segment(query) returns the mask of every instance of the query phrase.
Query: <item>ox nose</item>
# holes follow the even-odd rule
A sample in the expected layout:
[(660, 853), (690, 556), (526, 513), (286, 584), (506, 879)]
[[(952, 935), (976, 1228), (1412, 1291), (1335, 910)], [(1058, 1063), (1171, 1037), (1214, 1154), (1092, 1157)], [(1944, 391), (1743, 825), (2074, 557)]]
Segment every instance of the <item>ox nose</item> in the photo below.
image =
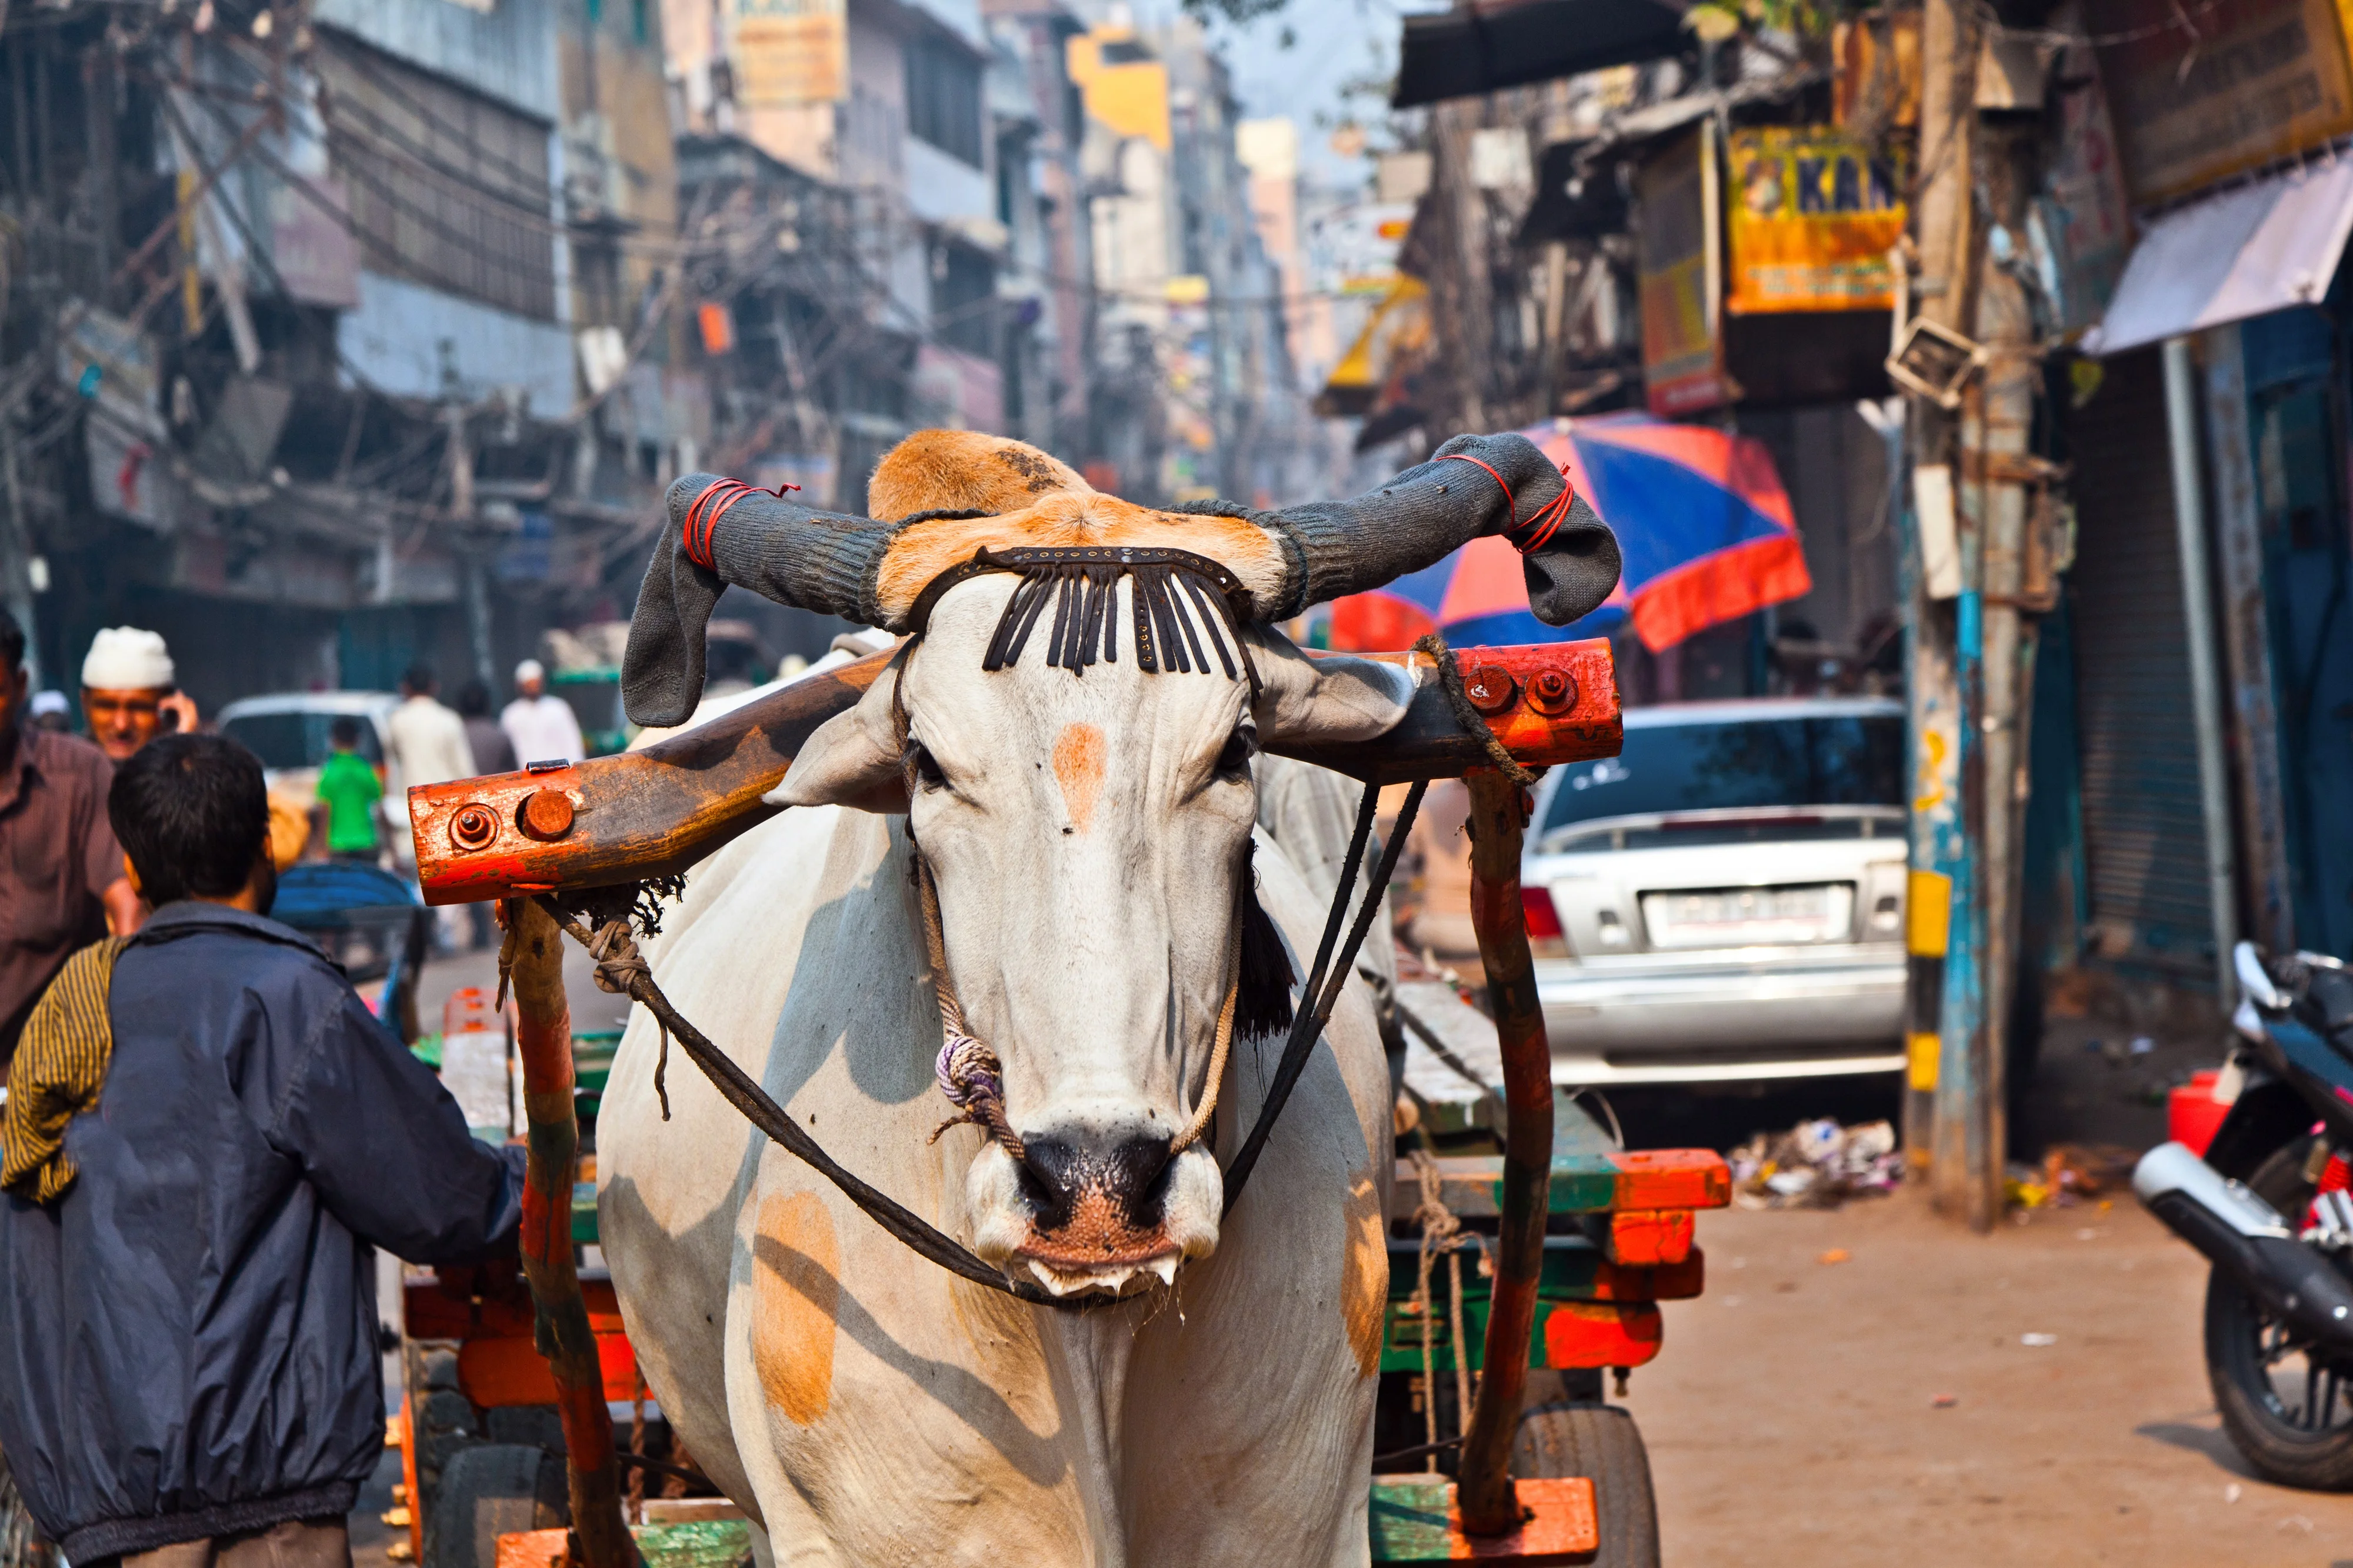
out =
[(1131, 1234), (1155, 1232), (1161, 1226), (1171, 1140), (1166, 1136), (1093, 1136), (1050, 1133), (1024, 1139), (1025, 1155), (1020, 1171), (1022, 1186), (1032, 1210), (1032, 1222), (1039, 1234), (1050, 1236), (1066, 1229), (1078, 1218), (1083, 1228), (1095, 1228), (1085, 1221), (1108, 1219), (1114, 1227)]

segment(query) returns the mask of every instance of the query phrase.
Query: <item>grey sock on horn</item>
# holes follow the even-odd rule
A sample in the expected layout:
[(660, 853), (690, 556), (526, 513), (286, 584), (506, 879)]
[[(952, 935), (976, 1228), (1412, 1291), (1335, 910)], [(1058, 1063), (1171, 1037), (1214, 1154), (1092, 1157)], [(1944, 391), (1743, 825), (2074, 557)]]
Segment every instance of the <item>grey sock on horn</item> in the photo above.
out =
[[(1556, 466), (1532, 442), (1514, 432), (1492, 436), (1459, 435), (1440, 447), (1432, 460), (1409, 469), (1373, 492), (1348, 500), (1305, 504), (1251, 518), (1282, 538), (1298, 567), (1284, 605), (1271, 608), (1274, 619), (1296, 615), (1311, 605), (1371, 589), (1436, 563), (1472, 539), (1496, 533), (1533, 518), (1558, 495), (1563, 482)], [(1620, 555), (1613, 534), (1580, 497), (1545, 546), (1524, 560), (1532, 603), (1539, 617), (1551, 625), (1567, 625), (1603, 602), (1617, 581)], [(1457, 453), (1477, 462), (1451, 460)]]
[(705, 639), (711, 613), (725, 585), (733, 583), (783, 604), (872, 624), (879, 615), (872, 599), (876, 574), (892, 524), (808, 508), (762, 491), (745, 493), (728, 507), (710, 540), (715, 569), (702, 567), (684, 553), (681, 531), (687, 512), (720, 476), (700, 473), (681, 477), (668, 491), (669, 525), (659, 532), (631, 625), (623, 663), (622, 689), (625, 709), (632, 721), (651, 727), (683, 724), (701, 699), (705, 671)]

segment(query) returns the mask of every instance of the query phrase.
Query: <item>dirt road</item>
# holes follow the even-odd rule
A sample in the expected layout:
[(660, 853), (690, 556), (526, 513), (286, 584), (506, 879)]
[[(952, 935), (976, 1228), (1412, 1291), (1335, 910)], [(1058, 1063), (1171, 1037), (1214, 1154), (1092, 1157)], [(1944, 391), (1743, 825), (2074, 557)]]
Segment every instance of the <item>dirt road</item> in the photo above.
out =
[[(1710, 1259), (1705, 1296), (1667, 1307), (1667, 1343), (1659, 1362), (1634, 1373), (1627, 1404), (1639, 1418), (1654, 1460), (1666, 1561), (1673, 1568), (1736, 1563), (1777, 1568), (1976, 1568), (2118, 1564), (2159, 1568), (2353, 1568), (2353, 1498), (2294, 1492), (2255, 1480), (2222, 1436), (2205, 1383), (2199, 1341), (2204, 1265), (2126, 1196), (2109, 1209), (2044, 1210), (1981, 1239), (1932, 1215), (1920, 1194), (1907, 1193), (1829, 1213), (1727, 1211), (1701, 1216), (1699, 1238)], [(1833, 1248), (1851, 1255), (1843, 1264), (1818, 1260)], [(2021, 1343), (2027, 1334), (2056, 1336), (2048, 1346)]]

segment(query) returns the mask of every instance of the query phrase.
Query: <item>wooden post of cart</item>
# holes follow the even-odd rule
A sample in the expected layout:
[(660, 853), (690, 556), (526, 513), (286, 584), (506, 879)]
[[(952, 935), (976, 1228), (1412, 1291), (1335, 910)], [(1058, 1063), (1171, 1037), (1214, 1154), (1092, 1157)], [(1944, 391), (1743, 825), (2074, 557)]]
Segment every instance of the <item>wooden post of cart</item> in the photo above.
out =
[(599, 1357), (576, 1268), (572, 1234), (572, 1199), (579, 1143), (570, 1017), (563, 974), (563, 934), (548, 913), (532, 898), (505, 900), (501, 910), (507, 930), (501, 964), (509, 976), (517, 1008), (517, 1047), (523, 1074), (528, 1155), (521, 1240), (522, 1268), (534, 1306), (536, 1344), (553, 1373), (566, 1451), (573, 1536), (582, 1568), (629, 1568), (638, 1557), (623, 1514), (612, 1426)]
[(1457, 1501), (1466, 1534), (1503, 1535), (1519, 1528), (1525, 1516), (1509, 1469), (1518, 1426), (1543, 1259), (1553, 1132), (1551, 1057), (1533, 969), (1520, 883), (1524, 834), (1531, 802), (1526, 789), (1491, 767), (1465, 774), (1472, 800), (1472, 909), (1504, 1070), (1506, 1121), (1502, 1208), (1482, 1373), (1463, 1440)]

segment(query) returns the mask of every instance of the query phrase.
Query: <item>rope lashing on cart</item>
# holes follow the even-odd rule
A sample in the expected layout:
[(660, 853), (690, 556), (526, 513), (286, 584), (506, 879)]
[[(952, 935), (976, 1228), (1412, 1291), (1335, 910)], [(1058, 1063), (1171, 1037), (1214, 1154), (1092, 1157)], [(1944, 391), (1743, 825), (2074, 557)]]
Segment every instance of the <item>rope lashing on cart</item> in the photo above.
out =
[[(757, 1083), (673, 1006), (637, 950), (631, 926), (649, 936), (659, 930), (660, 897), (677, 895), (681, 879), (598, 890), (594, 930), (545, 894), (534, 895), (558, 926), (595, 956), (599, 986), (644, 1005), (663, 1033), (655, 1084), (669, 1114), (661, 1076), (672, 1037), (716, 1089), (762, 1133), (814, 1169), (878, 1225), (923, 1257), (972, 1282), (1040, 1307), (1083, 1308), (1089, 1300), (1055, 1297), (1039, 1286), (1013, 1279), (835, 1162)], [(1253, 1126), (1224, 1172), (1224, 1212), (1230, 1214), (1329, 1020), (1373, 921), (1429, 785), (1419, 779), (1411, 786), (1354, 915), (1349, 919), (1378, 806), (1379, 784), (1366, 785), (1314, 960), (1293, 1006), (1287, 959), (1282, 974), (1290, 1033)], [(952, 1122), (974, 1120), (1018, 1157), (1019, 1142), (1003, 1108), (1001, 1065), (987, 1046), (970, 1035), (947, 975), (944, 936), (930, 870), (910, 834), (913, 867), (925, 908), (927, 952), (942, 1011), (944, 1041), (936, 1067), (944, 1093), (962, 1114)], [(1229, 982), (1203, 1094), (1172, 1155), (1204, 1136), (1212, 1120), (1234, 1030), (1264, 1018), (1269, 1004), (1244, 996), (1243, 972), (1250, 966), (1251, 921), (1267, 921), (1267, 935), (1280, 942), (1251, 891), (1252, 872), (1246, 858), (1229, 955)], [(1471, 732), (1487, 737), (1499, 768), (1530, 780), (1471, 709), (1452, 652), (1434, 634), (1416, 645), (1433, 658), (1442, 685)], [(920, 629), (902, 648), (892, 701), (902, 742), (908, 733), (902, 699), (905, 657), (921, 638)], [(902, 750), (911, 793), (918, 784), (913, 747)], [(500, 997), (503, 1006), (511, 960), (501, 953)], [(1009, 559), (1001, 569), (1022, 569)]]
[(1441, 691), (1456, 719), (1469, 733), (1482, 741), (1492, 765), (1507, 779), (1525, 789), (1532, 789), (1541, 778), (1544, 769), (1530, 770), (1519, 763), (1495, 736), (1470, 699), (1457, 660), (1441, 635), (1435, 631), (1422, 635), (1413, 645), (1416, 651), (1430, 654), (1436, 667)]
[(1428, 1457), (1427, 1469), (1436, 1472), (1436, 1456), (1443, 1447), (1437, 1436), (1437, 1405), (1433, 1370), (1431, 1277), (1435, 1258), (1441, 1254), (1447, 1258), (1450, 1288), (1449, 1341), (1455, 1364), (1459, 1426), (1467, 1428), (1472, 1400), (1472, 1377), (1463, 1330), (1461, 1250), (1466, 1239), (1484, 1249), (1483, 1241), (1474, 1233), (1464, 1232), (1461, 1223), (1442, 1200), (1442, 1180), (1434, 1158), (1426, 1146), (1418, 1146), (1409, 1152), (1419, 1187), (1419, 1200), (1413, 1215), (1421, 1231), (1414, 1302), (1420, 1333), (1427, 1442), (1419, 1451)]

